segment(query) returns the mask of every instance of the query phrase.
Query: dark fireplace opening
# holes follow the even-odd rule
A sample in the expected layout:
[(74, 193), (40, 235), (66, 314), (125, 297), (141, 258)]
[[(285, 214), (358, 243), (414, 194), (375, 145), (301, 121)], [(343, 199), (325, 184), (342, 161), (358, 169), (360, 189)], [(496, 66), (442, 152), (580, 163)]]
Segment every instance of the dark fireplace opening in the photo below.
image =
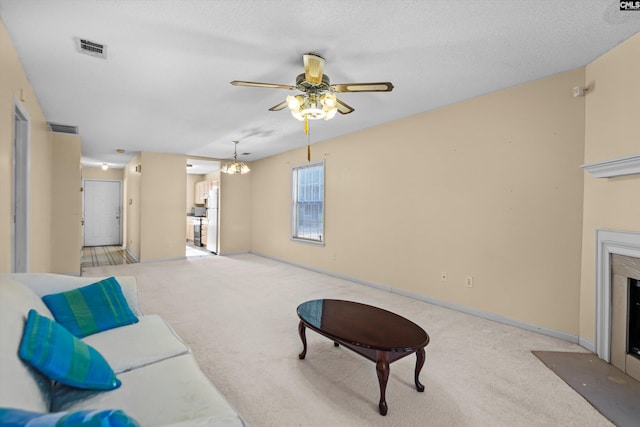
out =
[(640, 280), (629, 278), (629, 309), (628, 338), (628, 353), (640, 359)]

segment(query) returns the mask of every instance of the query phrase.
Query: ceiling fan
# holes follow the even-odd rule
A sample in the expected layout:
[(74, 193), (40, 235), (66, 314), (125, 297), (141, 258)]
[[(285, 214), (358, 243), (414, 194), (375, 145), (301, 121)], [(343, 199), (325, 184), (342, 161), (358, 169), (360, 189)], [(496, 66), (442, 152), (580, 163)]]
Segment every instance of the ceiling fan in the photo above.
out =
[(335, 93), (364, 92), (392, 92), (394, 85), (390, 82), (331, 84), (329, 76), (323, 73), (324, 69), (325, 59), (317, 54), (309, 53), (303, 55), (304, 73), (297, 76), (295, 85), (287, 85), (234, 80), (230, 83), (235, 86), (240, 86), (298, 90), (304, 93), (302, 94), (287, 96), (286, 100), (270, 108), (269, 111), (279, 111), (288, 107), (294, 117), (300, 120), (310, 119), (314, 120), (321, 119), (328, 120), (335, 116), (336, 112), (343, 114), (348, 114), (354, 111), (352, 107), (337, 98)]

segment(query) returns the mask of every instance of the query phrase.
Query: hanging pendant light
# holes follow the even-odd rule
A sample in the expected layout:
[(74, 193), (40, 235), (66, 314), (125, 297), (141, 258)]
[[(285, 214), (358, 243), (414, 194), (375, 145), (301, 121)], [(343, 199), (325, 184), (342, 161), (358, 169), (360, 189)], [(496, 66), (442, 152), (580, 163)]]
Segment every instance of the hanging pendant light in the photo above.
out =
[(243, 162), (237, 162), (237, 145), (240, 141), (233, 141), (234, 145), (234, 154), (232, 162), (227, 162), (222, 166), (221, 171), (222, 173), (231, 174), (245, 174), (249, 172), (250, 168)]

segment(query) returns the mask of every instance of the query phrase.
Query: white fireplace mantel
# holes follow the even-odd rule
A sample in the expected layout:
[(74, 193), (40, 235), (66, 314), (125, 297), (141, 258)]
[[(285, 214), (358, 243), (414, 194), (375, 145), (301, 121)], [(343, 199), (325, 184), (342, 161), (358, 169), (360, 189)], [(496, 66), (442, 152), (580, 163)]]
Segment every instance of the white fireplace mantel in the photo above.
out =
[(594, 178), (607, 178), (626, 175), (640, 174), (640, 154), (634, 155), (587, 164), (582, 165), (581, 168), (589, 172)]
[(628, 232), (598, 229), (596, 233), (596, 326), (595, 346), (597, 355), (606, 362), (610, 362), (611, 352), (611, 272), (610, 255), (615, 254), (640, 258), (640, 232)]

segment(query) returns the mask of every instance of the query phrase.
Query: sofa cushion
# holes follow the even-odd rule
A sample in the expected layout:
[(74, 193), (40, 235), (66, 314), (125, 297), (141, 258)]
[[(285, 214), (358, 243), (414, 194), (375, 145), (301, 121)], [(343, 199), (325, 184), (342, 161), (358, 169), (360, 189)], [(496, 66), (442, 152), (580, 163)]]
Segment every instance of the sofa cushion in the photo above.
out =
[(97, 351), (74, 336), (54, 321), (39, 315), (33, 308), (29, 312), (18, 354), (24, 360), (49, 378), (58, 382), (78, 388), (100, 390), (110, 390), (121, 386), (119, 381), (106, 361)]
[(74, 411), (86, 409), (104, 409), (118, 407), (137, 420), (141, 425), (158, 426), (189, 420), (209, 419), (211, 423), (205, 425), (216, 425), (215, 420), (225, 420), (224, 426), (242, 426), (243, 424), (236, 412), (202, 372), (191, 354), (184, 354), (120, 374), (123, 386), (108, 393), (94, 393), (66, 387), (54, 387), (52, 402), (52, 411)]
[(41, 412), (49, 411), (50, 399), (51, 381), (43, 375), (21, 360), (17, 355), (29, 310), (35, 308), (42, 314), (52, 317), (49, 311), (38, 296), (24, 284), (8, 279), (0, 279), (0, 407), (12, 407)]
[(118, 282), (113, 276), (92, 284), (62, 293), (45, 295), (42, 299), (54, 316), (57, 322), (63, 326), (74, 335), (80, 338), (99, 332), (138, 322), (138, 318), (134, 315), (129, 307)]
[[(0, 279), (4, 278), (14, 280), (24, 284), (32, 290), (41, 298), (45, 295), (64, 292), (92, 284), (101, 279), (98, 277), (76, 277), (59, 274), (49, 273), (5, 273), (0, 275)], [(137, 291), (137, 282), (135, 276), (116, 276), (128, 304), (134, 315), (138, 316), (143, 314), (139, 306)]]
[(117, 427), (139, 427), (139, 424), (120, 410), (106, 410), (100, 411), (92, 410), (80, 411), (71, 413), (67, 412), (49, 413), (42, 414), (40, 413), (10, 408), (0, 408), (0, 426), (7, 427)]
[(139, 317), (138, 323), (106, 331), (86, 337), (83, 341), (93, 347), (103, 355), (114, 371), (117, 374), (171, 357), (187, 353), (190, 351), (189, 347), (183, 342), (169, 325), (159, 315), (147, 315)]

